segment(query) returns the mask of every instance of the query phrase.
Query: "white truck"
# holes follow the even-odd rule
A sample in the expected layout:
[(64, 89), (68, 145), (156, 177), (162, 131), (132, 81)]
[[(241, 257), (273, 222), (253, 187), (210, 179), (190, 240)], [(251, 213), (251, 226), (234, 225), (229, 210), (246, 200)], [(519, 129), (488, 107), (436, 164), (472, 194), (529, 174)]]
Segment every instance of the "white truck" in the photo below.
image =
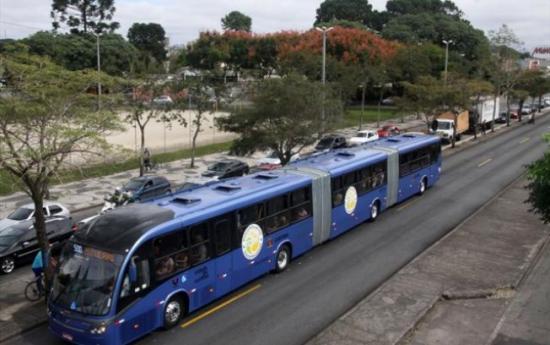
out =
[[(456, 134), (455, 140), (457, 141), (461, 139), (461, 135), (468, 130), (469, 126), (469, 111), (464, 111), (456, 116), (457, 123), (455, 125), (455, 115), (449, 112), (441, 114), (436, 118), (435, 122), (432, 126), (432, 130), (435, 134), (439, 136), (445, 141), (452, 142), (454, 134)], [(456, 132), (454, 131), (456, 126)]]
[[(477, 121), (479, 128), (485, 127), (485, 129), (490, 128), (493, 121), (493, 114), (495, 114), (495, 120), (498, 120), (500, 113), (500, 100), (498, 96), (495, 100), (493, 96), (480, 97), (478, 104), (477, 102), (469, 115), (471, 116), (470, 123), (472, 126), (476, 123), (475, 120), (476, 112), (478, 115)], [(496, 100), (496, 109), (494, 109)]]

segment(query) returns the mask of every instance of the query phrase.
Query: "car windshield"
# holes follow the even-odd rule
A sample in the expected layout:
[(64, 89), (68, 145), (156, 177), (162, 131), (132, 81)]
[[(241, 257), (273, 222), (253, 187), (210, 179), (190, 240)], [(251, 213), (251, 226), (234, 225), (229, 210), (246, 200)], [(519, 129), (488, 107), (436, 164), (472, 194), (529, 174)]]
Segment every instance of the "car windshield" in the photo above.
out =
[(214, 164), (210, 166), (209, 166), (208, 170), (219, 172), (224, 172), (229, 164), (230, 163), (224, 162), (219, 162)]
[(332, 138), (322, 138), (317, 145), (318, 148), (327, 148), (331, 146), (333, 142), (334, 139)]
[(143, 185), (144, 184), (143, 181), (139, 180), (130, 180), (124, 187), (124, 189), (130, 191), (134, 191), (132, 192), (139, 190)]
[(277, 152), (273, 151), (271, 152), (267, 155), (267, 158), (271, 158), (276, 159), (274, 158), (278, 159), (279, 158)]
[(22, 220), (28, 219), (28, 217), (32, 214), (34, 210), (33, 209), (25, 208), (19, 208), (8, 216), (7, 218), (11, 220), (21, 221)]
[(123, 256), (80, 245), (70, 241), (63, 250), (60, 260), (60, 264), (53, 281), (51, 298), (54, 304), (72, 310), (86, 314), (98, 316), (107, 314), (112, 303), (112, 297), (116, 276), (122, 262)]
[(450, 122), (442, 122), (438, 121), (438, 129), (446, 130), (450, 129)]
[(367, 137), (368, 133), (364, 132), (359, 132), (358, 134), (357, 132), (357, 137)]

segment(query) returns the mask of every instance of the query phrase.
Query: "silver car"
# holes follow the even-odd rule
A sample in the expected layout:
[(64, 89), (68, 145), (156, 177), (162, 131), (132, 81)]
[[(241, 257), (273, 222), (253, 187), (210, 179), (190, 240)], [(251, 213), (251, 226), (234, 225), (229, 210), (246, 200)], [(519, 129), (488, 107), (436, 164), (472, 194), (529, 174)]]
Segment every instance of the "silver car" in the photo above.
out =
[[(34, 218), (34, 212), (35, 208), (34, 204), (27, 204), (20, 207), (13, 212), (5, 218), (0, 221), (0, 231), (12, 225), (17, 224), (24, 221), (30, 220)], [(66, 207), (59, 203), (51, 202), (44, 202), (44, 217), (59, 216), (70, 217), (70, 211)]]

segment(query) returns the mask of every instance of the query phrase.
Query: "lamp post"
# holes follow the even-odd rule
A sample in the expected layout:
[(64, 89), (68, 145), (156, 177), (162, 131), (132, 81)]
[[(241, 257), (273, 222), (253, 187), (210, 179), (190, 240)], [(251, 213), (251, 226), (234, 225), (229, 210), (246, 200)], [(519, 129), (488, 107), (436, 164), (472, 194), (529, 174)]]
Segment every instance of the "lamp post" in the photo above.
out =
[(446, 47), (445, 56), (444, 78), (445, 86), (447, 85), (448, 65), (448, 59), (449, 45), (453, 43), (453, 41), (451, 40), (443, 40), (442, 42), (444, 43)]
[[(326, 83), (326, 47), (327, 33), (333, 29), (333, 27), (327, 27), (329, 28), (322, 26), (324, 27), (316, 27), (315, 29), (320, 32), (322, 33), (323, 38), (322, 61), (322, 84), (325, 85)], [(324, 90), (323, 91), (323, 99), (321, 119), (321, 132), (324, 132), (325, 116), (325, 108), (324, 101), (325, 97)]]
[(102, 34), (93, 32), (92, 33), (96, 38), (96, 44), (97, 66), (97, 72), (98, 76), (97, 87), (98, 96), (97, 103), (97, 108), (99, 112), (101, 105), (101, 95), (102, 91), (101, 82), (100, 77), (101, 79), (101, 64), (100, 43), (100, 35)]

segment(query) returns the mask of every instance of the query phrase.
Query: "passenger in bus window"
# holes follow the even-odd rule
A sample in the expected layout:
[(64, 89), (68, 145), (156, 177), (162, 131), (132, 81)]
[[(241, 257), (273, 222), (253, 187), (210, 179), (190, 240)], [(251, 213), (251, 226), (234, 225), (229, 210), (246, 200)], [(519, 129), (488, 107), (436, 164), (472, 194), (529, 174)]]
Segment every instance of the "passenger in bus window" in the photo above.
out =
[(339, 192), (334, 195), (334, 204), (337, 205), (341, 204), (343, 200), (343, 194), (340, 192)]
[(301, 220), (307, 218), (309, 214), (308, 214), (307, 210), (303, 207), (299, 208), (301, 209), (295, 210), (294, 220)]
[[(157, 260), (155, 269), (155, 273), (157, 277), (163, 277), (173, 272), (174, 272), (175, 266), (174, 260), (169, 256)], [(159, 243), (155, 243), (154, 249), (155, 251), (155, 256), (158, 257), (161, 255), (160, 248), (158, 244)]]
[(181, 252), (177, 254), (176, 253), (175, 258), (176, 266), (178, 270), (181, 270), (186, 268), (189, 267), (189, 259), (187, 253), (188, 252)]
[(195, 246), (192, 251), (192, 255), (193, 263), (196, 263), (201, 262), (207, 259), (208, 255), (208, 251), (206, 246), (204, 243), (204, 239), (202, 235), (198, 233), (194, 235), (193, 240), (193, 244), (200, 244), (196, 246)]

